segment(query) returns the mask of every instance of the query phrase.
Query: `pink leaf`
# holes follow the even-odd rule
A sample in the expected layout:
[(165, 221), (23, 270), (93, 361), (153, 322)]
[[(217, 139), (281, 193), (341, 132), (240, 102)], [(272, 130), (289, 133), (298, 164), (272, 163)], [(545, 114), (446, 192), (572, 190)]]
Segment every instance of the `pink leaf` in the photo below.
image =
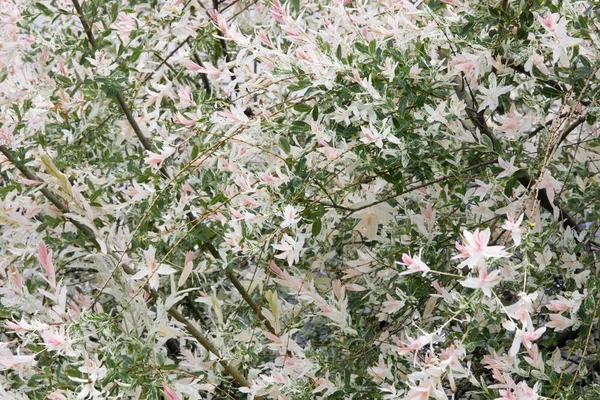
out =
[(162, 383), (163, 389), (164, 394), (168, 400), (180, 400), (180, 398), (173, 389), (172, 390), (164, 380)]
[(55, 269), (52, 260), (53, 251), (48, 251), (44, 241), (41, 241), (38, 247), (38, 252), (37, 257), (40, 263), (44, 269), (46, 273), (47, 278), (46, 280), (50, 285), (52, 289), (56, 289), (56, 284)]

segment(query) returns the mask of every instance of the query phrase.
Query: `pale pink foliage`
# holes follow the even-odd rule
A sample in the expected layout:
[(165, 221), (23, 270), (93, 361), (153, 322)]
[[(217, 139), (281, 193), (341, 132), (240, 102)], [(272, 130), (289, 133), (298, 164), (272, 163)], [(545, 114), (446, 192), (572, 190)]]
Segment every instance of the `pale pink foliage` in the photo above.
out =
[(460, 254), (453, 257), (453, 259), (465, 258), (466, 260), (462, 261), (460, 266), (467, 265), (471, 268), (480, 267), (485, 265), (486, 259), (491, 258), (498, 258), (507, 257), (508, 255), (502, 246), (488, 246), (491, 233), (489, 228), (487, 228), (481, 232), (478, 228), (473, 232), (463, 231), (463, 244), (456, 243), (456, 247), (460, 252)]
[(45, 279), (48, 283), (52, 289), (56, 289), (56, 275), (55, 268), (53, 264), (53, 252), (48, 250), (44, 241), (40, 241), (38, 248), (37, 258), (46, 273)]

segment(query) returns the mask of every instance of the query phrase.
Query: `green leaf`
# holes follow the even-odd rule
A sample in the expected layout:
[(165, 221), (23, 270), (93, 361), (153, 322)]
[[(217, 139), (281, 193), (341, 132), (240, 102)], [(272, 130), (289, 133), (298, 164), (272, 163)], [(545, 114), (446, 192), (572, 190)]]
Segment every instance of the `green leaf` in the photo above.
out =
[(54, 12), (51, 10), (44, 4), (40, 2), (36, 2), (35, 5), (36, 8), (42, 12), (45, 16), (49, 16), (49, 17), (54, 15)]
[(103, 192), (102, 188), (100, 188), (93, 192), (93, 193), (90, 197), (88, 201), (91, 203), (95, 201)]
[(64, 86), (67, 87), (69, 87), (73, 85), (73, 82), (67, 77), (62, 75), (56, 74), (54, 77), (56, 80)]
[(508, 181), (504, 189), (504, 194), (508, 197), (510, 197), (512, 194), (514, 188), (518, 186), (518, 180), (513, 178)]
[(311, 111), (312, 107), (308, 105), (303, 103), (298, 103), (300, 104), (297, 104), (293, 107), (295, 111), (297, 111), (303, 113)]
[(482, 141), (485, 146), (490, 149), (493, 150), (494, 148), (492, 140), (486, 135), (482, 135), (481, 138)]
[(322, 227), (322, 223), (320, 217), (313, 222), (311, 231), (313, 237), (317, 237), (321, 231)]
[(594, 125), (597, 120), (597, 115), (592, 113), (588, 113), (586, 116), (586, 123), (590, 125)]
[(473, 22), (469, 22), (463, 26), (459, 32), (460, 37), (461, 36), (464, 36), (471, 32), (473, 29), (475, 25)]
[(60, 172), (53, 162), (51, 158), (47, 155), (43, 154), (40, 158), (48, 173), (56, 178), (60, 181), (60, 186), (70, 195), (72, 195), (72, 188), (70, 183), (66, 177)]
[(377, 45), (376, 39), (373, 39), (369, 44), (369, 53), (373, 55), (376, 53), (376, 49), (377, 49), (376, 45)]
[(279, 140), (279, 144), (282, 150), (287, 154), (289, 154), (291, 150), (290, 145), (290, 144), (287, 138), (283, 136), (280, 136)]
[(538, 90), (541, 94), (548, 98), (552, 99), (561, 97), (562, 93), (562, 92), (550, 86), (545, 85), (538, 89)]
[(192, 160), (196, 159), (199, 153), (199, 149), (197, 145), (194, 145), (192, 148), (191, 155), (192, 156), (190, 156)]
[(360, 52), (365, 54), (369, 54), (369, 48), (362, 43), (360, 42), (356, 42), (355, 44), (355, 48)]
[(12, 111), (13, 110), (17, 116), (19, 121), (23, 118), (22, 117), (18, 104), (15, 102), (11, 104)]
[(309, 124), (303, 121), (295, 121), (291, 123), (292, 129), (292, 130), (298, 132), (306, 132), (310, 130), (311, 128)]
[(115, 22), (118, 16), (119, 11), (120, 7), (120, 3), (119, 2), (115, 2), (111, 5), (110, 12), (110, 17), (112, 22)]

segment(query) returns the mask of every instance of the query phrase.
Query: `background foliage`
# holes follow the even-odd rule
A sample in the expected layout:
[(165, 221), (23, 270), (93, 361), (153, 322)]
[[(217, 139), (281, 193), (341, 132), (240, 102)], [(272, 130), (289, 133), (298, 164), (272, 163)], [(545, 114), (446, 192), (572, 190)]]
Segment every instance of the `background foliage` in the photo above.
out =
[(593, 1), (347, 1), (180, 1), (40, 1), (8, 0), (0, 2), (0, 295), (0, 362), (2, 399), (282, 398), (287, 399), (572, 399), (600, 397), (598, 347), (598, 178), (599, 6)]

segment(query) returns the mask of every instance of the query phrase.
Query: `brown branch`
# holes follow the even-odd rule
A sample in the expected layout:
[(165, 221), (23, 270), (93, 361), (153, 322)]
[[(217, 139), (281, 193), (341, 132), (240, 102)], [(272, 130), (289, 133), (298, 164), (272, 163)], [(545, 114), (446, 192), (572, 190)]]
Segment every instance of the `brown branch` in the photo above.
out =
[[(220, 354), (218, 350), (208, 339), (203, 336), (201, 331), (196, 326), (173, 307), (167, 311), (174, 319), (184, 324), (188, 332), (205, 348), (216, 356), (220, 358)], [(224, 360), (220, 360), (219, 362), (232, 378), (237, 382), (243, 386), (250, 387), (251, 385), (249, 381), (233, 366)]]
[[(145, 150), (152, 151), (153, 147), (147, 138), (143, 134), (138, 124), (122, 96), (118, 90), (115, 95), (120, 107), (124, 113), (129, 123), (132, 127), (137, 136)], [(75, 3), (78, 0), (74, 0)]]
[(142, 86), (143, 85), (153, 76), (156, 71), (160, 69), (163, 65), (165, 65), (170, 58), (182, 47), (193, 37), (189, 36), (188, 36), (174, 49), (167, 55), (155, 69), (154, 71), (150, 72), (142, 82)]
[[(528, 138), (532, 138), (533, 137), (542, 130), (554, 124), (554, 120), (550, 120), (543, 124), (542, 124), (533, 130), (528, 133), (527, 132)], [(562, 118), (566, 117), (569, 113), (570, 112), (566, 112), (561, 114), (558, 118)]]
[(571, 133), (586, 120), (586, 117), (587, 116), (583, 115), (578, 118), (570, 125), (564, 130), (556, 144), (554, 146), (550, 154), (551, 154), (557, 150), (560, 145), (568, 136)]
[[(580, 234), (580, 228), (570, 215), (559, 206), (554, 204), (550, 202), (545, 189), (539, 189), (536, 196), (540, 203), (543, 208), (553, 214), (554, 207), (557, 207), (559, 211), (559, 219), (563, 222), (563, 226), (571, 228)], [(533, 179), (528, 173), (523, 176), (518, 178), (519, 183), (524, 187), (528, 189), (535, 185), (536, 180)]]
[[(410, 187), (403, 191), (355, 208), (351, 208), (334, 204), (328, 204), (323, 202), (319, 202), (319, 204), (329, 207), (342, 209), (351, 212), (346, 217), (354, 213), (377, 205), (391, 200), (397, 197), (414, 191), (443, 181), (455, 177), (452, 175), (447, 175), (442, 177), (438, 178)], [(467, 172), (484, 166), (491, 165), (497, 163), (497, 160), (492, 160), (466, 168), (463, 172)]]
[(94, 36), (90, 26), (87, 20), (84, 15), (82, 8), (78, 0), (73, 0), (73, 4), (78, 14), (79, 19), (82, 24), (84, 31), (93, 50), (97, 49), (97, 43)]

